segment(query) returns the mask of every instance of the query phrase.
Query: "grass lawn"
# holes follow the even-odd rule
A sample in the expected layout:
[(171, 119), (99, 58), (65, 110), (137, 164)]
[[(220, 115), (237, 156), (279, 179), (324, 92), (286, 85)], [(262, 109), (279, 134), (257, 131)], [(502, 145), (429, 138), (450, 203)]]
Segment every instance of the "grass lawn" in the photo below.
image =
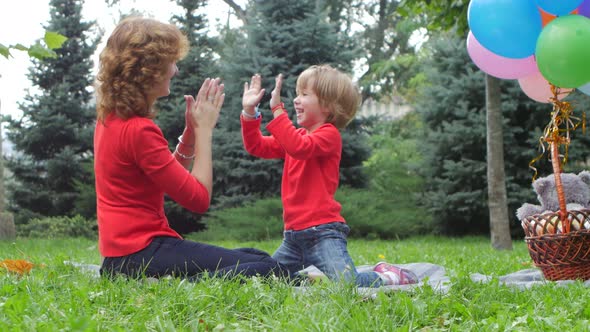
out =
[[(523, 291), (498, 285), (497, 280), (486, 284), (473, 283), (468, 276), (475, 272), (498, 276), (531, 267), (531, 260), (524, 241), (516, 241), (514, 250), (499, 252), (492, 249), (487, 238), (454, 238), (420, 237), (397, 241), (379, 241), (349, 240), (349, 251), (358, 265), (375, 263), (384, 259), (395, 263), (428, 262), (445, 266), (453, 284), (448, 294), (435, 293), (427, 285), (412, 292), (381, 293), (374, 299), (367, 299), (355, 292), (355, 288), (343, 284), (321, 283), (313, 285), (310, 291), (303, 294), (282, 281), (251, 279), (243, 283), (214, 279), (193, 284), (174, 279), (155, 282), (96, 279), (62, 262), (67, 260), (84, 263), (98, 264), (99, 258), (95, 241), (80, 239), (42, 240), (38, 239), (21, 239), (11, 242), (0, 242), (0, 259), (24, 259), (46, 266), (34, 268), (30, 274), (22, 277), (0, 271), (0, 331), (55, 331), (59, 330), (82, 331), (261, 331), (558, 331), (590, 331), (590, 291), (580, 281), (563, 288), (551, 283)], [(251, 246), (272, 252), (280, 241), (254, 242), (214, 242), (229, 248)]]

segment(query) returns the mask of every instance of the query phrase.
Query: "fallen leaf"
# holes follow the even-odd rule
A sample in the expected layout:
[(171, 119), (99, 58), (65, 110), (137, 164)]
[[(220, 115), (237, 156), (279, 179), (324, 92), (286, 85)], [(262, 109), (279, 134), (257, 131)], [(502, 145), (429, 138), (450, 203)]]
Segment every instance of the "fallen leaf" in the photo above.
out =
[(10, 272), (16, 273), (20, 275), (28, 274), (35, 265), (35, 264), (32, 263), (25, 260), (16, 260), (6, 259), (0, 262), (0, 268), (6, 269), (9, 273)]

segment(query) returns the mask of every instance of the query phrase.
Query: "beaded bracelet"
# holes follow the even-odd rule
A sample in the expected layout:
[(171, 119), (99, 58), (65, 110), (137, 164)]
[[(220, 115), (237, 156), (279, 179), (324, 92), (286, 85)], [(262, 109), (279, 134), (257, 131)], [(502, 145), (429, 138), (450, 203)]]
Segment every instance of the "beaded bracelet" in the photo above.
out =
[(180, 143), (181, 144), (182, 144), (189, 147), (194, 148), (194, 145), (189, 145), (183, 142), (182, 137), (182, 133), (178, 138), (178, 139)]
[(175, 151), (182, 159), (186, 159), (186, 160), (190, 159), (194, 159), (195, 158), (195, 154), (193, 154), (190, 156), (186, 155), (181, 153), (178, 148), (179, 146), (179, 144), (177, 144)]
[(242, 110), (242, 115), (247, 118), (252, 119), (256, 119), (260, 117), (260, 113), (258, 107), (259, 106), (256, 106), (254, 115), (252, 115), (248, 113), (244, 110)]
[(284, 105), (284, 103), (282, 102), (278, 104), (271, 108), (271, 112), (274, 116), (275, 111), (279, 110), (280, 109), (285, 110)]

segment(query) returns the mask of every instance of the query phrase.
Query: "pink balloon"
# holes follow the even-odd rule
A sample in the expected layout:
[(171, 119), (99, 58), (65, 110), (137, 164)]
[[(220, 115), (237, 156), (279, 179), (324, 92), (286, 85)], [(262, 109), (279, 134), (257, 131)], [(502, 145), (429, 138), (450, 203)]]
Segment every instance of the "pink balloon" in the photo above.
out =
[[(553, 95), (550, 84), (537, 69), (537, 72), (525, 77), (518, 79), (519, 84), (523, 92), (530, 98), (536, 101), (544, 103), (550, 103), (550, 99)], [(561, 89), (559, 99), (566, 97), (574, 89)]]
[(517, 59), (504, 57), (496, 54), (488, 50), (479, 43), (475, 38), (472, 32), (470, 30), (467, 40), (467, 50), (470, 57), (479, 69), (492, 76), (503, 79), (516, 79), (530, 75), (538, 70), (534, 55), (532, 55), (526, 58)]

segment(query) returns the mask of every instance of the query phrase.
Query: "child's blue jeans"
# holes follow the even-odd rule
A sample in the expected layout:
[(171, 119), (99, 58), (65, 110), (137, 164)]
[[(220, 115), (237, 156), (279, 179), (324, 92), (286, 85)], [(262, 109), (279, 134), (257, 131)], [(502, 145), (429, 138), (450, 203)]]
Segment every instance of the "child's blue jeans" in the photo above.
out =
[(298, 231), (288, 230), (284, 231), (284, 237), (280, 246), (272, 257), (283, 265), (287, 267), (292, 275), (304, 268), (313, 265), (319, 269), (331, 280), (343, 280), (347, 282), (352, 282), (361, 287), (380, 287), (383, 283), (377, 272), (368, 272), (358, 273), (347, 250), (347, 235), (351, 229), (343, 222), (333, 222)]

